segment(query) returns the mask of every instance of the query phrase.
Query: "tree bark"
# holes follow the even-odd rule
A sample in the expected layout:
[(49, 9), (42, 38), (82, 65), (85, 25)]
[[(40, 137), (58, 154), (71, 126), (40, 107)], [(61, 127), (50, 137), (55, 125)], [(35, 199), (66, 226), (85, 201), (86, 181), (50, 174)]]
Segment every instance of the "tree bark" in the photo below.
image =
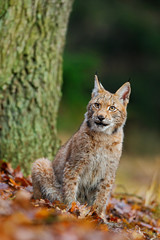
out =
[(52, 160), (59, 144), (57, 139), (56, 126), (57, 112), (61, 95), (62, 73), (62, 57), (67, 27), (73, 0), (0, 0), (0, 158), (12, 162), (13, 167), (20, 165), (26, 173), (29, 173), (30, 165), (36, 158), (43, 157), (47, 157)]

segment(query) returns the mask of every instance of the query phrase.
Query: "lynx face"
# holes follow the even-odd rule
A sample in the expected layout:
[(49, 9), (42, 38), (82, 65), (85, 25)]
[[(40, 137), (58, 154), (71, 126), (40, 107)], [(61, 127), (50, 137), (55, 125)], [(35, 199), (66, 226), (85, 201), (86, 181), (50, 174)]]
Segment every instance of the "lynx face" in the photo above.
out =
[(96, 75), (95, 82), (95, 86), (92, 93), (92, 97), (89, 103), (87, 108), (88, 110), (85, 116), (85, 118), (87, 122), (89, 128), (94, 131), (104, 132), (108, 134), (111, 134), (117, 131), (119, 127), (123, 126), (125, 123), (127, 114), (126, 112), (126, 108), (129, 100), (130, 90), (130, 86), (129, 82), (125, 83), (115, 94), (113, 94), (105, 90), (101, 84), (99, 82)]

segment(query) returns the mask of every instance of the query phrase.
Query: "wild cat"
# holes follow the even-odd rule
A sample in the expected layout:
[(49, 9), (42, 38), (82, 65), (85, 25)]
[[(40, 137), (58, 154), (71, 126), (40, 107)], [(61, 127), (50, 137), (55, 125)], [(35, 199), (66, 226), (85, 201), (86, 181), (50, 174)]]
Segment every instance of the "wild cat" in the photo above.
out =
[(64, 202), (70, 207), (73, 202), (87, 203), (88, 205), (92, 205), (99, 216), (104, 216), (106, 207), (115, 178), (116, 171), (118, 166), (122, 151), (123, 137), (123, 128), (126, 121), (127, 113), (127, 107), (131, 90), (129, 81), (123, 85), (113, 94), (106, 90), (99, 81), (97, 76), (95, 76), (95, 83), (91, 99), (88, 104), (84, 120), (80, 128), (59, 150), (53, 162), (53, 163), (44, 158), (36, 160), (33, 165), (32, 170), (32, 177), (34, 193), (34, 198), (42, 198), (50, 200), (51, 202), (57, 199)]

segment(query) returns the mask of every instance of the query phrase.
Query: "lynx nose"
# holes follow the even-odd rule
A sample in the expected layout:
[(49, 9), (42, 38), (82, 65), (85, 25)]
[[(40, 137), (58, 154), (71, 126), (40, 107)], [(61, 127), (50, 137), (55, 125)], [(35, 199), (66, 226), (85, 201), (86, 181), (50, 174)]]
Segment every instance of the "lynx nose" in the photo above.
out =
[(102, 121), (106, 118), (102, 115), (99, 115), (98, 118), (101, 122)]

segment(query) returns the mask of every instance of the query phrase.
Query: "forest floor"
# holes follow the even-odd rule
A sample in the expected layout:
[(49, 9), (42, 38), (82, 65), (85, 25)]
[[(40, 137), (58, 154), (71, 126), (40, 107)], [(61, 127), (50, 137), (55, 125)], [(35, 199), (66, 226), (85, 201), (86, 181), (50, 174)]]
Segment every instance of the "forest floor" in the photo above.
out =
[(0, 239), (3, 240), (65, 240), (92, 240), (96, 239), (105, 240), (137, 240), (160, 239), (160, 205), (153, 196), (155, 189), (154, 181), (153, 180), (150, 187), (147, 191), (145, 197), (140, 197), (134, 194), (129, 194), (124, 191), (120, 193), (115, 192), (112, 196), (106, 210), (106, 214), (108, 223), (106, 225), (101, 218), (95, 213), (93, 209), (85, 205), (77, 205), (73, 202), (71, 209), (68, 210), (64, 204), (56, 201), (52, 203), (46, 200), (33, 200), (32, 197), (33, 191), (30, 177), (25, 178), (22, 173), (19, 167), (12, 169), (11, 165), (3, 161), (0, 161)]

